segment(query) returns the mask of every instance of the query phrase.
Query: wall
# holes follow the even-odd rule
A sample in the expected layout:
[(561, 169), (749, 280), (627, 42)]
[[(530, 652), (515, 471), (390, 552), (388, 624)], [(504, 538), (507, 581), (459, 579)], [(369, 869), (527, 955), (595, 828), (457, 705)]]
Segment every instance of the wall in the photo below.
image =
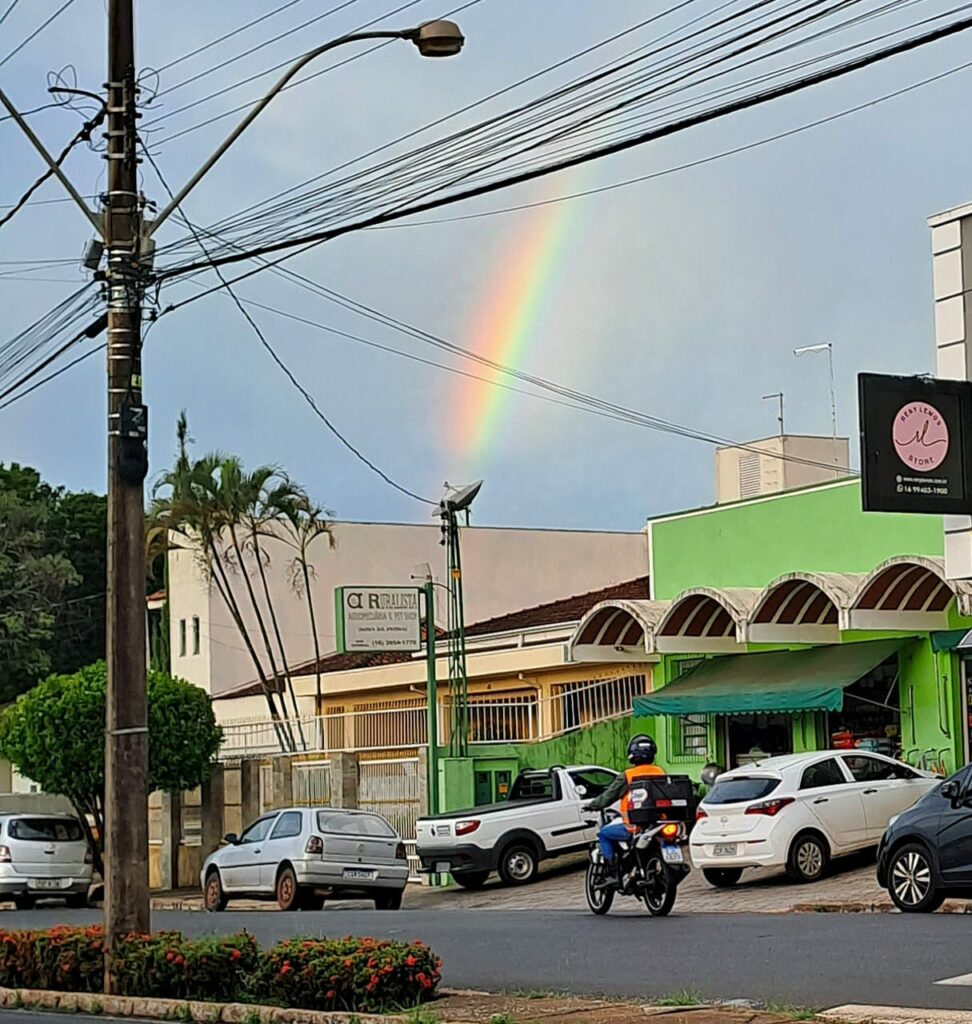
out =
[(905, 647), (900, 658), (901, 673), (899, 687), (902, 715), (902, 743), (907, 760), (914, 762), (921, 753), (941, 752), (941, 757), (950, 772), (961, 766), (964, 752), (964, 743), (958, 656), (953, 652), (934, 652), (928, 638)]
[(650, 521), (649, 530), (653, 598), (670, 599), (688, 586), (762, 587), (780, 574), (796, 571), (868, 572), (888, 557), (905, 554), (942, 555), (942, 517), (862, 513), (860, 487), (856, 480)]
[[(836, 441), (831, 437), (787, 435), (784, 441), (784, 452), (791, 460), (784, 463), (785, 490), (804, 488), (846, 476), (850, 462), (848, 439), (838, 437)], [(831, 470), (830, 466), (844, 468)], [(817, 463), (823, 465), (810, 465), (806, 463)]]
[[(647, 573), (647, 543), (643, 533), (609, 533), (472, 527), (462, 532), (466, 622), (471, 623), (503, 613), (630, 580)], [(338, 523), (334, 525), (335, 549), (322, 542), (315, 550), (313, 587), (321, 652), (331, 652), (335, 646), (333, 591), (339, 585), (408, 584), (416, 566), (427, 562), (438, 579), (444, 574), (444, 557), (438, 524), (417, 526), (388, 524)], [(255, 679), (251, 660), (218, 593), (210, 588), (191, 552), (177, 551), (170, 554), (169, 577), (172, 671), (215, 694)], [(264, 544), (271, 561), (271, 592), (291, 664), (309, 660), (314, 654), (305, 601), (292, 590), (288, 568), (293, 554), (281, 541)], [(203, 649), (199, 656), (178, 657), (179, 620), (186, 619), (191, 642), (191, 616), (200, 615)], [(259, 637), (255, 616), (249, 608), (245, 617), (255, 641)], [(242, 578), (234, 577), (234, 590), (245, 595)], [(440, 606), (436, 618), (444, 622), (445, 606)]]

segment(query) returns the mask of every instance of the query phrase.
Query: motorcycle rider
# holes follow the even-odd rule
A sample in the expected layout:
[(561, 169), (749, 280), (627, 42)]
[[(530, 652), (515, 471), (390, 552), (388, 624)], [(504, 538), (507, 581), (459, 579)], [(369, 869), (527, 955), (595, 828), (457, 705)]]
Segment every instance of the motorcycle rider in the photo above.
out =
[(635, 829), (631, 826), (628, 815), (629, 809), (628, 787), (638, 779), (650, 776), (666, 775), (665, 770), (655, 764), (657, 745), (649, 735), (641, 734), (632, 738), (628, 744), (627, 753), (630, 767), (620, 774), (602, 794), (584, 805), (584, 810), (601, 811), (611, 806), (620, 799), (621, 820), (608, 823), (602, 826), (598, 833), (597, 841), (607, 869), (607, 881), (620, 885), (620, 844), (628, 840)]

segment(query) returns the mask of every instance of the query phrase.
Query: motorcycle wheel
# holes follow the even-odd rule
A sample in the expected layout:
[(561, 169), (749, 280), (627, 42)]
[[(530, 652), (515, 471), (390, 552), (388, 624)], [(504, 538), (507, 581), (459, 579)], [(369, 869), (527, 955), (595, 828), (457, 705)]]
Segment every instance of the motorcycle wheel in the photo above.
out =
[(607, 914), (613, 903), (615, 892), (612, 888), (598, 888), (605, 878), (604, 864), (590, 861), (587, 868), (585, 886), (587, 902), (592, 913), (598, 916)]
[(653, 883), (644, 889), (642, 896), (646, 908), (652, 916), (667, 916), (671, 911), (675, 903), (677, 892), (677, 884), (673, 874), (659, 856), (653, 855), (647, 860), (646, 869), (647, 873), (653, 876)]

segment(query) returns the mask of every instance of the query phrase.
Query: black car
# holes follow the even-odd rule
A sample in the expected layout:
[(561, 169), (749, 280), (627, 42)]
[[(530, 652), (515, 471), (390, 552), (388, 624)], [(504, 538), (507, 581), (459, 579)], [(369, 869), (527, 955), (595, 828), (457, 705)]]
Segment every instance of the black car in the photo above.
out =
[(901, 911), (915, 913), (936, 911), (947, 897), (972, 898), (972, 764), (959, 771), (923, 797), (911, 808), (892, 820), (882, 838), (878, 853), (877, 879)]

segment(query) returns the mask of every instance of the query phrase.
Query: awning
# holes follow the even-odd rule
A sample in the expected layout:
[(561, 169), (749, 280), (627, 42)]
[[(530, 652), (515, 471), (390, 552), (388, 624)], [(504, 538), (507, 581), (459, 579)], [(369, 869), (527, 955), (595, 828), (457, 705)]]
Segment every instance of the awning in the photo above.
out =
[(963, 629), (944, 631), (934, 631), (930, 635), (933, 652), (968, 651), (972, 645), (972, 630)]
[(820, 710), (839, 711), (843, 705), (844, 690), (895, 653), (907, 641), (896, 639), (819, 647), (798, 651), (760, 653), (708, 659), (680, 679), (648, 695), (635, 697), (634, 716), (705, 714), (739, 714)]

